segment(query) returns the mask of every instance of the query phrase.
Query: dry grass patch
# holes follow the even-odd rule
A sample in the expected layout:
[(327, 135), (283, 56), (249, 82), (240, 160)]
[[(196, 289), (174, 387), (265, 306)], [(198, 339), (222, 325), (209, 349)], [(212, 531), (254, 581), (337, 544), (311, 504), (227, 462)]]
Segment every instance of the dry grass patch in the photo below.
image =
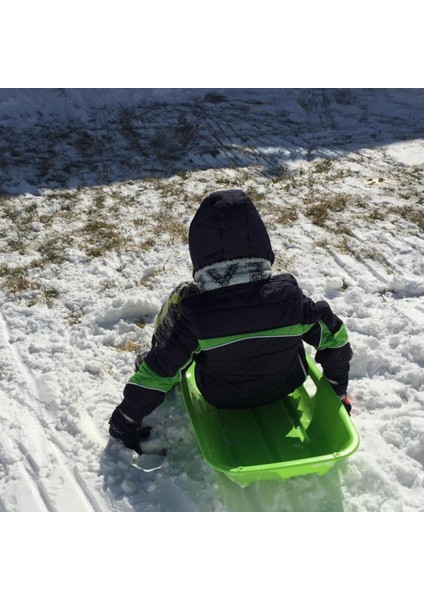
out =
[(126, 340), (118, 346), (116, 346), (116, 350), (119, 352), (125, 352), (136, 353), (141, 349), (141, 345), (131, 340)]
[(34, 289), (33, 283), (31, 281), (27, 276), (22, 273), (17, 273), (15, 274), (11, 274), (6, 276), (2, 284), (2, 287), (7, 290), (11, 293), (16, 295)]
[(343, 194), (334, 194), (336, 195), (321, 196), (314, 198), (306, 198), (304, 202), (306, 203), (305, 215), (311, 219), (312, 223), (321, 227), (328, 226), (328, 223), (331, 218), (333, 213), (341, 213), (346, 209), (348, 202), (352, 200), (350, 196)]
[(75, 238), (69, 234), (55, 234), (46, 237), (43, 242), (40, 243), (35, 249), (41, 254), (42, 260), (39, 265), (46, 265), (50, 263), (57, 265), (62, 263), (66, 260), (65, 253), (66, 249), (75, 245)]
[(186, 225), (176, 219), (171, 217), (172, 218), (162, 218), (158, 220), (154, 227), (152, 232), (155, 237), (165, 236), (169, 236), (171, 244), (181, 242), (185, 244), (188, 243), (188, 229)]
[(71, 307), (73, 308), (69, 309), (69, 313), (65, 316), (65, 320), (67, 321), (69, 325), (73, 326), (74, 325), (78, 325), (81, 321), (84, 315), (83, 311), (78, 307)]
[(9, 267), (3, 263), (0, 267), (1, 287), (4, 290), (14, 295), (16, 299), (25, 301), (30, 306), (40, 303), (44, 303), (51, 309), (60, 294), (58, 290), (52, 287), (46, 286), (41, 283), (35, 278), (31, 278), (29, 274), (30, 265), (23, 267)]
[(325, 159), (321, 160), (317, 160), (313, 166), (313, 172), (316, 173), (329, 173), (327, 172), (331, 169), (333, 162), (333, 161), (329, 159)]
[(87, 254), (92, 257), (99, 257), (109, 252), (122, 250), (125, 244), (124, 240), (114, 224), (101, 220), (94, 219), (89, 221), (79, 232), (84, 237), (84, 248)]
[(424, 230), (424, 209), (420, 207), (414, 207), (404, 206), (402, 207), (396, 207), (391, 209), (390, 212), (395, 215), (398, 215), (406, 221), (418, 226), (420, 230)]
[(273, 218), (273, 222), (279, 225), (289, 225), (298, 219), (299, 215), (297, 208), (293, 206), (288, 206), (276, 209)]

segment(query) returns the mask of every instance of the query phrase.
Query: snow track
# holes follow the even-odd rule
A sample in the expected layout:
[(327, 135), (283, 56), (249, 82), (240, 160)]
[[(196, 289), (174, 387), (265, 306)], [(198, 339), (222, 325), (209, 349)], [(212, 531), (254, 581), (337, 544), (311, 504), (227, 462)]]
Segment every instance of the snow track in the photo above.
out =
[[(2, 419), (4, 428), (1, 457), (7, 466), (7, 477), (0, 480), (0, 487), (12, 481), (12, 488), (17, 486), (11, 500), (17, 504), (4, 508), (10, 510), (84, 511), (101, 511), (100, 503), (88, 489), (77, 468), (72, 465), (73, 456), (54, 430), (51, 417), (40, 399), (37, 381), (25, 365), (19, 353), (9, 341), (9, 332), (4, 318), (0, 314), (0, 347), (2, 351), (3, 365), (20, 374), (19, 386), (14, 382), (3, 399), (3, 410)], [(9, 463), (13, 459), (13, 468)]]

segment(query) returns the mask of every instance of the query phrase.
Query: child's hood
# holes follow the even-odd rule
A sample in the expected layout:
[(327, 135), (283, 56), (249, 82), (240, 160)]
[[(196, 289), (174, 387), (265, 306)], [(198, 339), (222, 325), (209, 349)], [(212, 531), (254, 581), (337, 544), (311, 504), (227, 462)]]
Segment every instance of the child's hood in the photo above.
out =
[(265, 226), (258, 212), (250, 198), (240, 189), (214, 192), (202, 202), (191, 223), (189, 233), (189, 248), (194, 272), (214, 263), (243, 258), (261, 258), (266, 259), (273, 263), (274, 257), (269, 236)]

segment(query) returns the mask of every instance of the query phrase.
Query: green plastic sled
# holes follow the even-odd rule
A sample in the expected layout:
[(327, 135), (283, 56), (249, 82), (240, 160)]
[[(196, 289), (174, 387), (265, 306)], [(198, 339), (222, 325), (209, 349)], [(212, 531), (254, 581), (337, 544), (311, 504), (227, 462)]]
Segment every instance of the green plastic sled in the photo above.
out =
[(340, 460), (352, 454), (359, 447), (359, 436), (345, 408), (312, 359), (308, 355), (309, 377), (306, 383), (309, 390), (312, 385), (313, 391), (308, 392), (303, 385), (291, 394), (271, 404), (250, 409), (219, 409), (206, 402), (196, 386), (194, 374), (195, 364), (191, 365), (182, 378), (181, 385), (184, 400), (203, 456), (212, 468), (223, 473), (237, 484), (246, 485), (258, 480), (281, 479), (313, 473), (324, 474)]

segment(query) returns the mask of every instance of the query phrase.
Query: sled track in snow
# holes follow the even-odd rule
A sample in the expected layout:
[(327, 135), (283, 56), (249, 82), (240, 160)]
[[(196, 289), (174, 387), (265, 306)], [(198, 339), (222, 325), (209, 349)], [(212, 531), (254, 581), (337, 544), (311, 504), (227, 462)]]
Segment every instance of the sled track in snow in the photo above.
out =
[[(342, 271), (341, 275), (345, 274), (350, 279), (356, 280), (360, 272), (360, 269), (355, 269), (351, 266), (339, 255), (332, 249), (328, 248), (327, 250), (332, 257), (334, 261), (337, 265)], [(388, 279), (380, 273), (362, 257), (357, 257), (355, 260), (361, 263), (370, 274), (374, 278), (381, 282), (384, 286), (388, 287), (389, 283)]]
[[(68, 464), (73, 459), (66, 447), (55, 432), (53, 426), (43, 414), (43, 401), (39, 396), (37, 383), (18, 352), (9, 341), (9, 331), (4, 317), (0, 313), (0, 343), (16, 373), (19, 373), (20, 381), (15, 380), (16, 393), (10, 412), (10, 422), (9, 433), (13, 445), (18, 452), (9, 451), (15, 457), (17, 469), (24, 475), (23, 479), (26, 483), (28, 493), (34, 497), (38, 495), (47, 511), (105, 511), (101, 498), (96, 498), (76, 466)], [(38, 430), (38, 439), (34, 445), (34, 434)], [(2, 505), (6, 511), (6, 506), (2, 499)]]
[(29, 486), (37, 490), (41, 499), (45, 506), (48, 512), (55, 512), (56, 510), (44, 483), (39, 477), (40, 468), (30, 452), (22, 443), (18, 442), (17, 445), (25, 460), (24, 464), (27, 474), (27, 481), (29, 482)]

